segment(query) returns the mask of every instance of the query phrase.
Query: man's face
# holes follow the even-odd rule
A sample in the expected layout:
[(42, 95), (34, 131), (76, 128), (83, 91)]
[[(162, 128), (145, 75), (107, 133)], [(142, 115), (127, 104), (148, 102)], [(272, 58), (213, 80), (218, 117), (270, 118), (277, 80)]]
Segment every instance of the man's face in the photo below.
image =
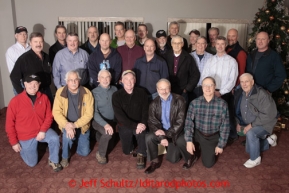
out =
[(90, 27), (87, 32), (87, 36), (89, 40), (89, 41), (94, 42), (96, 42), (98, 38), (98, 33), (96, 28), (94, 27)]
[(126, 74), (126, 75), (122, 77), (122, 82), (125, 90), (132, 90), (134, 87), (136, 79), (135, 78), (133, 74), (130, 73)]
[(209, 36), (210, 42), (215, 42), (217, 37), (218, 37), (219, 34), (218, 34), (217, 30), (210, 30), (209, 32)]
[(70, 51), (74, 52), (77, 51), (78, 47), (78, 41), (79, 43), (78, 38), (77, 36), (72, 36), (68, 35), (66, 39), (67, 43), (67, 47)]
[(99, 43), (102, 50), (106, 50), (109, 49), (110, 43), (110, 38), (108, 34), (102, 34), (100, 37)]
[(121, 26), (123, 25), (119, 25), (115, 26), (115, 34), (117, 38), (123, 38), (125, 33), (125, 31), (123, 27)]
[(248, 76), (242, 76), (244, 77), (240, 78), (240, 84), (242, 88), (245, 93), (249, 93), (251, 90), (254, 84), (254, 80), (252, 79)]
[(65, 41), (66, 37), (66, 30), (63, 28), (58, 28), (55, 35), (58, 41)]
[(167, 100), (168, 96), (169, 97), (171, 89), (169, 84), (167, 82), (163, 81), (162, 81), (160, 82), (159, 82), (157, 86), (157, 90), (158, 94), (162, 99)]
[(146, 41), (144, 45), (144, 49), (146, 56), (153, 56), (154, 55), (155, 47), (155, 43), (151, 40), (150, 39)]
[(169, 30), (170, 35), (173, 36), (177, 35), (179, 32), (179, 28), (177, 24), (171, 24)]
[(236, 30), (229, 30), (227, 34), (227, 37), (228, 43), (230, 46), (236, 44), (236, 43), (238, 40), (238, 34)]
[(162, 37), (156, 38), (156, 41), (159, 46), (160, 47), (164, 47), (165, 46), (167, 41), (167, 37), (161, 36)]
[(35, 95), (39, 89), (40, 83), (37, 81), (30, 81), (32, 82), (27, 83), (29, 82), (24, 82), (25, 89), (28, 94), (31, 95)]
[(107, 71), (102, 71), (98, 77), (98, 81), (101, 87), (102, 86), (104, 88), (108, 88), (108, 85), (109, 87), (111, 81), (111, 77)]
[(202, 89), (205, 97), (210, 97), (214, 96), (215, 90), (215, 85), (211, 79), (204, 79), (202, 83)]
[(139, 26), (138, 29), (138, 33), (137, 34), (139, 38), (143, 39), (147, 37), (148, 31), (147, 31), (145, 26)]
[(219, 53), (224, 53), (225, 52), (226, 42), (227, 41), (221, 40), (216, 40), (216, 45), (215, 46), (218, 54)]
[(132, 30), (128, 30), (125, 34), (125, 42), (127, 46), (131, 48), (132, 47), (135, 45), (135, 40), (136, 40), (134, 32)]
[(196, 45), (196, 50), (198, 54), (200, 54), (204, 53), (205, 49), (206, 49), (207, 45), (206, 41), (202, 38), (201, 38), (197, 40)]
[(256, 48), (257, 46), (258, 50), (263, 51), (267, 50), (269, 42), (270, 41), (267, 33), (263, 32), (260, 32), (256, 37)]
[(197, 39), (199, 36), (193, 33), (191, 33), (190, 38), (190, 43), (194, 45), (196, 43)]
[(25, 44), (27, 41), (28, 35), (24, 30), (23, 32), (17, 33), (16, 32), (15, 37), (18, 43), (19, 42), (21, 44)]
[(78, 77), (76, 73), (71, 73), (68, 77), (66, 81), (68, 88), (71, 92), (75, 93), (78, 89), (80, 80), (79, 81)]
[(172, 44), (173, 51), (176, 53), (177, 53), (181, 52), (183, 45), (183, 43), (181, 39), (179, 38), (174, 38), (171, 44)]
[(43, 38), (41, 37), (33, 37), (30, 42), (31, 49), (35, 52), (41, 52), (43, 48)]

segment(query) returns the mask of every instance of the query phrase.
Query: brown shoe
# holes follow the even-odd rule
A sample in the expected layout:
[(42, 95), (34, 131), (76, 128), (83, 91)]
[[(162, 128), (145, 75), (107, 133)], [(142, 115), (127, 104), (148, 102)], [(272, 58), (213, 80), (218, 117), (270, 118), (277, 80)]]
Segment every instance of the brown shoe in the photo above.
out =
[(104, 157), (100, 156), (99, 152), (96, 153), (96, 158), (99, 164), (106, 164), (107, 162), (107, 161), (106, 157)]
[(195, 155), (191, 155), (187, 162), (183, 164), (183, 169), (187, 169), (186, 170), (192, 167), (197, 160), (197, 156)]
[(150, 166), (145, 170), (145, 173), (148, 174), (153, 173), (156, 169), (160, 167), (161, 163), (159, 162), (151, 162)]
[(139, 153), (137, 155), (137, 168), (140, 169), (144, 169), (145, 167), (145, 160), (143, 159), (145, 159), (143, 155)]
[(70, 166), (69, 165), (69, 158), (65, 159), (63, 157), (60, 163), (63, 168)]
[(57, 172), (62, 170), (64, 168), (58, 163), (54, 163), (49, 160), (48, 161), (49, 166), (51, 166), (54, 171)]

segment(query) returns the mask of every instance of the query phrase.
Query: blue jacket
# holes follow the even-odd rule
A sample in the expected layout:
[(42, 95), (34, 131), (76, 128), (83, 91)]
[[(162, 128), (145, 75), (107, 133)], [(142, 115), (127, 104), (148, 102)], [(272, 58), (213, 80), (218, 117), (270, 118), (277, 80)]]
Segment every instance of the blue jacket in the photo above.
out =
[(154, 57), (148, 62), (147, 61), (146, 56), (144, 56), (136, 60), (134, 68), (134, 70), (136, 74), (136, 85), (145, 89), (148, 93), (148, 94), (152, 94), (157, 92), (156, 88), (156, 84), (159, 79), (164, 78), (168, 79), (169, 76), (168, 71), (167, 65), (164, 59), (159, 56), (155, 54), (154, 53)]
[(253, 76), (256, 84), (263, 87), (266, 91), (267, 90), (272, 93), (273, 92), (277, 90), (282, 86), (283, 82), (286, 77), (286, 72), (280, 56), (279, 56), (277, 52), (274, 51), (270, 48), (268, 48), (263, 54), (259, 60), (257, 64), (254, 64), (255, 57), (257, 52), (257, 49), (253, 51), (248, 55), (247, 60), (246, 68), (246, 72), (251, 73)]
[(111, 49), (111, 51), (107, 58), (104, 58), (103, 54), (100, 49), (96, 49), (95, 51), (91, 53), (88, 59), (88, 66), (90, 78), (93, 80), (93, 85), (98, 86), (98, 74), (100, 70), (105, 69), (109, 70), (112, 76), (111, 84), (115, 85), (119, 79), (122, 69), (122, 62), (120, 54), (113, 48), (109, 48)]

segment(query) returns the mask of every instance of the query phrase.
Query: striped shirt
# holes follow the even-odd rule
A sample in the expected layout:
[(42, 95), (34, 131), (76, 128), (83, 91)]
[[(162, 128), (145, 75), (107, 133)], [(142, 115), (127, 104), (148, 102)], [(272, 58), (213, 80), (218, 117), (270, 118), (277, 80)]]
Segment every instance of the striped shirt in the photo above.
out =
[[(204, 52), (204, 55), (202, 59), (200, 61), (200, 59), (197, 54), (196, 52), (193, 52), (189, 54), (192, 55), (195, 60), (197, 64), (197, 66), (200, 72), (200, 73), (202, 77), (202, 74), (204, 67), (206, 63), (213, 55), (207, 52)], [(197, 86), (201, 86), (202, 82), (201, 77), (197, 85)]]
[(203, 95), (190, 103), (188, 110), (184, 129), (185, 133), (184, 137), (187, 142), (193, 142), (193, 137), (194, 129), (197, 129), (203, 133), (207, 134), (211, 134), (215, 133), (219, 131), (220, 133), (218, 145), (219, 148), (224, 148), (227, 142), (230, 130), (229, 121), (229, 117), (227, 103), (222, 99), (214, 96), (210, 102), (207, 102)]
[(209, 76), (214, 78), (216, 82), (216, 89), (220, 89), (220, 94), (223, 95), (230, 92), (234, 87), (235, 86), (238, 74), (238, 65), (235, 59), (227, 54), (225, 54), (221, 56), (216, 55), (212, 56), (206, 63), (201, 76), (201, 80), (205, 79), (204, 78)]

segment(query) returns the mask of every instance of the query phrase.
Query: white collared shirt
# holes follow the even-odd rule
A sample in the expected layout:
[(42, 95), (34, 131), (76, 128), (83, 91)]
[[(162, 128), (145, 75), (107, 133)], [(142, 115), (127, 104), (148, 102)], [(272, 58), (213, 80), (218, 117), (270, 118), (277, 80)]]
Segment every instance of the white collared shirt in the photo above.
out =
[(27, 42), (26, 44), (26, 48), (25, 48), (18, 42), (15, 43), (15, 44), (8, 48), (5, 55), (9, 73), (13, 70), (15, 63), (19, 57), (20, 56), (24, 53), (31, 49), (30, 45)]
[(204, 78), (209, 76), (214, 78), (216, 82), (216, 89), (220, 89), (220, 94), (223, 95), (230, 92), (234, 87), (235, 86), (238, 74), (238, 65), (235, 59), (227, 54), (220, 56), (219, 57), (216, 53), (216, 55), (212, 56), (207, 62), (204, 67), (203, 72), (201, 76), (201, 80), (205, 79)]

